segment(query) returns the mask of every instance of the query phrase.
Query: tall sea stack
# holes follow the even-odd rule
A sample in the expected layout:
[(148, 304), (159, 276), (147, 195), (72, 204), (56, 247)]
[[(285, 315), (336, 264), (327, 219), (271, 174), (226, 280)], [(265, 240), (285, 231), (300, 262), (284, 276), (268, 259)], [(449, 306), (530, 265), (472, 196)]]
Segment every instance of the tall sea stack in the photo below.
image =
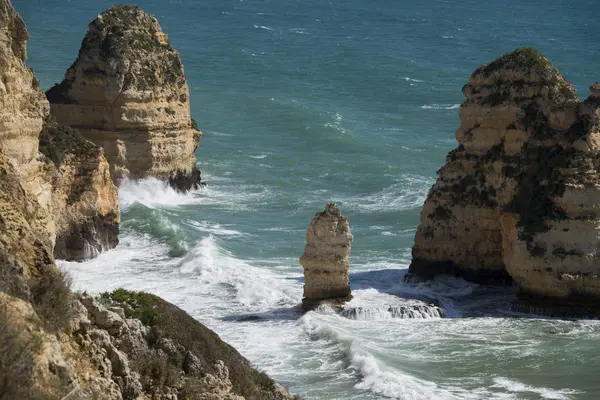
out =
[(303, 267), (305, 279), (303, 304), (303, 308), (308, 311), (323, 302), (334, 303), (340, 303), (351, 298), (351, 293), (349, 281), (349, 273), (350, 263), (349, 258), (353, 239), (348, 220), (341, 212), (337, 205), (333, 203), (328, 203), (324, 211), (316, 213), (311, 221), (306, 234), (307, 243), (303, 254), (300, 258), (300, 262)]
[(460, 145), (447, 156), (445, 166), (440, 169), (438, 179), (430, 191), (421, 214), (421, 221), (415, 237), (410, 274), (426, 278), (445, 273), (484, 283), (518, 283), (521, 298), (547, 308), (576, 314), (580, 308), (592, 313), (600, 312), (600, 240), (597, 233), (600, 226), (600, 159), (599, 100), (597, 85), (592, 86), (592, 93), (587, 100), (580, 102), (574, 89), (551, 63), (533, 48), (519, 48), (476, 70), (463, 90), (466, 98), (460, 109), (461, 125), (455, 135)]
[(51, 105), (51, 112), (59, 124), (78, 129), (85, 137), (103, 148), (111, 167), (111, 173), (116, 183), (127, 177), (133, 179), (152, 177), (167, 181), (178, 190), (185, 191), (197, 187), (200, 183), (200, 172), (197, 167), (194, 153), (201, 135), (190, 115), (189, 90), (179, 54), (171, 45), (156, 19), (134, 6), (119, 5), (108, 9), (90, 23), (88, 32), (84, 39), (77, 59), (67, 72), (64, 81), (46, 92)]

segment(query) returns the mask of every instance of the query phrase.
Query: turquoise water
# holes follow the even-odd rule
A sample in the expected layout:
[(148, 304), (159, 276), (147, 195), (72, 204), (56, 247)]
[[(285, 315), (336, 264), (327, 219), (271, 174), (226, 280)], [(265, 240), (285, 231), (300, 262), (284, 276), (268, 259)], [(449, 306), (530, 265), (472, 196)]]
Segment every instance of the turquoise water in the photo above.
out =
[[(120, 286), (152, 291), (179, 305), (220, 334), (260, 368), (307, 399), (596, 399), (600, 397), (600, 322), (538, 319), (510, 313), (508, 306), (514, 295), (512, 289), (486, 288), (447, 278), (413, 287), (402, 283), (422, 203), (448, 150), (454, 149), (462, 87), (475, 67), (519, 46), (535, 46), (543, 52), (585, 98), (600, 63), (597, 23), (600, 5), (593, 1), (448, 1), (410, 2), (375, 0), (320, 1), (312, 0), (175, 1), (139, 0), (136, 4), (158, 17), (170, 41), (181, 52), (191, 90), (192, 113), (204, 132), (197, 155), (208, 188), (182, 197), (154, 180), (125, 184), (120, 190), (123, 218), (120, 246), (85, 264), (61, 263), (73, 276), (77, 287), (96, 293)], [(297, 260), (303, 251), (305, 230), (312, 215), (330, 200), (337, 201), (350, 221), (355, 238), (351, 279), (355, 298), (348, 307), (363, 307), (353, 320), (322, 310), (301, 316), (295, 307), (302, 297), (302, 272)], [(30, 28), (29, 62), (46, 88), (61, 80), (77, 53), (89, 22), (112, 2), (85, 0), (12, 0)], [(426, 314), (411, 319), (393, 318), (388, 309), (416, 303), (421, 296), (437, 298), (449, 319)]]

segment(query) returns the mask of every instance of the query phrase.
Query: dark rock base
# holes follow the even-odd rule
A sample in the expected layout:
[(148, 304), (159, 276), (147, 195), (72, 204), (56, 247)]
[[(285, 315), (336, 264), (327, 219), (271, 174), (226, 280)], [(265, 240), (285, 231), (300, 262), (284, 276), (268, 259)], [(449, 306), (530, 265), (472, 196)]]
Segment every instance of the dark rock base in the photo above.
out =
[(587, 296), (572, 296), (561, 299), (531, 295), (520, 293), (517, 299), (511, 305), (511, 311), (516, 312), (554, 318), (581, 319), (596, 319), (600, 318), (600, 298), (591, 298)]
[(415, 283), (432, 279), (439, 275), (448, 275), (464, 279), (471, 282), (484, 285), (509, 286), (513, 284), (513, 280), (503, 267), (493, 268), (495, 269), (481, 268), (479, 270), (462, 268), (451, 261), (443, 262), (434, 262), (413, 257), (408, 274), (405, 275), (404, 280), (407, 283)]
[(322, 305), (326, 305), (331, 307), (335, 309), (340, 308), (346, 302), (351, 300), (353, 297), (351, 294), (345, 297), (326, 299), (312, 299), (302, 298), (302, 311), (305, 312), (311, 311), (316, 309)]
[(54, 251), (54, 255), (56, 259), (63, 259), (69, 261), (82, 261), (91, 258), (102, 251), (114, 248), (118, 243), (119, 226), (114, 221), (116, 216), (112, 214), (103, 216), (99, 215), (91, 217), (85, 222), (73, 222), (68, 230), (57, 233), (56, 243)]
[(199, 188), (205, 185), (201, 179), (201, 172), (195, 165), (190, 172), (181, 171), (177, 171), (168, 181), (169, 185), (178, 191), (184, 193), (190, 190), (194, 190)]

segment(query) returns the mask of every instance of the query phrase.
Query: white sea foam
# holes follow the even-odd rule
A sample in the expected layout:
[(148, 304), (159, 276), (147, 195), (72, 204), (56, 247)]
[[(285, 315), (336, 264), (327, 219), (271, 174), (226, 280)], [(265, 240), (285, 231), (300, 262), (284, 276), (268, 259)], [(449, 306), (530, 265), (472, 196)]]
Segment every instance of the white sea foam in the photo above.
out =
[(449, 110), (456, 109), (460, 108), (460, 104), (432, 104), (430, 105), (423, 105), (419, 108), (423, 109), (444, 110)]
[(121, 208), (126, 209), (134, 203), (140, 203), (150, 208), (163, 207), (169, 207), (193, 203), (195, 202), (195, 196), (193, 191), (183, 194), (178, 192), (165, 182), (154, 178), (145, 179), (134, 181), (127, 180), (121, 183), (118, 190)]
[(188, 219), (188, 220), (183, 221), (184, 224), (191, 227), (196, 230), (213, 234), (219, 236), (241, 236), (246, 234), (239, 231), (226, 228), (226, 227), (216, 222), (212, 221), (197, 221)]
[(402, 78), (406, 81), (415, 82), (423, 82), (423, 80), (414, 79), (409, 77), (404, 77)]
[(215, 237), (211, 235), (199, 241), (199, 243), (184, 257), (179, 266), (180, 273), (193, 273), (200, 281), (202, 285), (219, 285), (226, 284), (234, 289), (236, 298), (239, 303), (252, 310), (267, 310), (275, 305), (290, 304), (295, 304), (299, 302), (298, 294), (287, 288), (282, 287), (277, 276), (265, 269), (252, 266), (245, 261), (236, 258), (229, 252), (217, 244)]
[(257, 159), (264, 159), (268, 157), (268, 155), (266, 154), (261, 154), (259, 155), (253, 156), (249, 156), (250, 158)]
[(273, 29), (267, 26), (261, 25), (259, 25), (255, 24), (254, 27), (256, 29), (263, 29), (268, 31), (272, 31)]
[(346, 199), (334, 198), (335, 201), (338, 201), (346, 207), (354, 208), (364, 212), (401, 211), (421, 207), (425, 199), (429, 189), (434, 182), (432, 178), (406, 174), (402, 176), (398, 182), (391, 185), (374, 193)]
[(581, 392), (570, 389), (560, 389), (558, 390), (549, 388), (527, 385), (515, 380), (503, 377), (495, 377), (493, 387), (505, 389), (510, 392), (517, 393), (530, 393), (539, 395), (543, 399), (564, 400), (573, 399), (573, 396)]
[(344, 304), (341, 314), (348, 318), (358, 320), (388, 320), (398, 318), (413, 318), (417, 319), (438, 318), (442, 317), (443, 311), (437, 307), (419, 300), (402, 298), (397, 296), (379, 292), (379, 291), (371, 287), (370, 289), (354, 290), (352, 300)]

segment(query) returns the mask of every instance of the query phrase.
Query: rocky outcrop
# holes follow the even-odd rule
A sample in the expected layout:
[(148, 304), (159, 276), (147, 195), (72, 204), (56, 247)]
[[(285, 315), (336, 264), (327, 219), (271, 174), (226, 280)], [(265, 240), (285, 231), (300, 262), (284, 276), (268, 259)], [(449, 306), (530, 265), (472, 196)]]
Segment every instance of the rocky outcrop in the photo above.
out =
[(38, 137), (43, 125), (44, 118), (48, 115), (49, 107), (47, 100), (39, 87), (39, 82), (31, 70), (25, 64), (27, 56), (26, 49), (26, 41), (30, 38), (25, 23), (12, 6), (9, 0), (0, 0), (0, 147), (5, 154), (21, 165), (27, 165), (38, 158)]
[(93, 255), (103, 248), (115, 247), (119, 218), (119, 211), (115, 188), (110, 179), (106, 162), (101, 150), (75, 132), (60, 129), (55, 123), (45, 122), (49, 114), (49, 103), (39, 87), (38, 80), (30, 69), (25, 66), (27, 32), (24, 22), (8, 0), (0, 0), (0, 51), (2, 55), (0, 62), (0, 104), (0, 149), (14, 166), (22, 188), (36, 198), (35, 219), (40, 221), (51, 249), (55, 246), (56, 257), (68, 259), (83, 259)]
[(35, 211), (40, 213), (37, 218), (44, 219), (51, 243), (54, 239), (54, 222), (51, 216), (51, 169), (39, 158), (38, 139), (44, 120), (49, 111), (49, 105), (34, 74), (25, 64), (27, 56), (26, 45), (29, 35), (23, 20), (13, 7), (9, 0), (0, 0), (0, 149), (10, 160), (15, 165), (23, 186), (36, 196), (39, 207)]
[(290, 393), (264, 374), (257, 371), (233, 348), (225, 343), (213, 332), (175, 306), (151, 294), (134, 292), (119, 289), (111, 293), (104, 293), (99, 300), (86, 295), (77, 295), (82, 306), (73, 321), (77, 340), (82, 350), (89, 354), (101, 370), (117, 384), (124, 399), (150, 398), (157, 399), (192, 399), (215, 400), (223, 399), (292, 400)]
[(489, 283), (517, 282), (522, 297), (548, 305), (589, 306), (600, 300), (599, 272), (597, 228), (600, 224), (598, 161), (599, 151), (598, 107), (600, 103), (595, 85), (588, 100), (580, 103), (575, 91), (552, 64), (534, 49), (518, 49), (475, 71), (463, 89), (466, 99), (460, 110), (461, 125), (456, 134), (460, 146), (449, 154), (425, 203), (416, 235), (410, 274), (427, 278), (442, 273), (457, 275), (473, 281)]
[(308, 311), (323, 302), (333, 304), (339, 304), (351, 298), (351, 293), (349, 281), (349, 275), (350, 263), (349, 259), (353, 238), (347, 218), (343, 216), (337, 205), (333, 203), (328, 203), (324, 211), (316, 213), (311, 221), (306, 234), (307, 243), (303, 255), (299, 258), (304, 270), (305, 283), (304, 288), (303, 308)]
[(54, 178), (52, 197), (54, 210), (61, 210), (55, 217), (56, 231), (56, 242), (54, 248), (54, 256), (61, 259), (72, 260), (81, 260), (93, 257), (103, 250), (114, 248), (118, 242), (117, 236), (120, 219), (120, 213), (117, 192), (109, 174), (109, 165), (104, 156), (103, 149), (82, 137), (80, 133), (70, 128), (61, 127), (55, 122), (48, 120), (40, 136), (40, 151), (49, 158), (58, 170)]
[(185, 190), (197, 187), (200, 183), (200, 173), (196, 166), (195, 150), (201, 133), (195, 126), (190, 114), (189, 91), (180, 57), (170, 44), (156, 19), (134, 6), (115, 6), (102, 13), (90, 25), (77, 59), (67, 72), (65, 80), (48, 91), (52, 114), (60, 124), (70, 126), (81, 131), (85, 138), (103, 147), (111, 168), (111, 173), (116, 182), (126, 177), (136, 179), (150, 176), (169, 181), (176, 189)]

